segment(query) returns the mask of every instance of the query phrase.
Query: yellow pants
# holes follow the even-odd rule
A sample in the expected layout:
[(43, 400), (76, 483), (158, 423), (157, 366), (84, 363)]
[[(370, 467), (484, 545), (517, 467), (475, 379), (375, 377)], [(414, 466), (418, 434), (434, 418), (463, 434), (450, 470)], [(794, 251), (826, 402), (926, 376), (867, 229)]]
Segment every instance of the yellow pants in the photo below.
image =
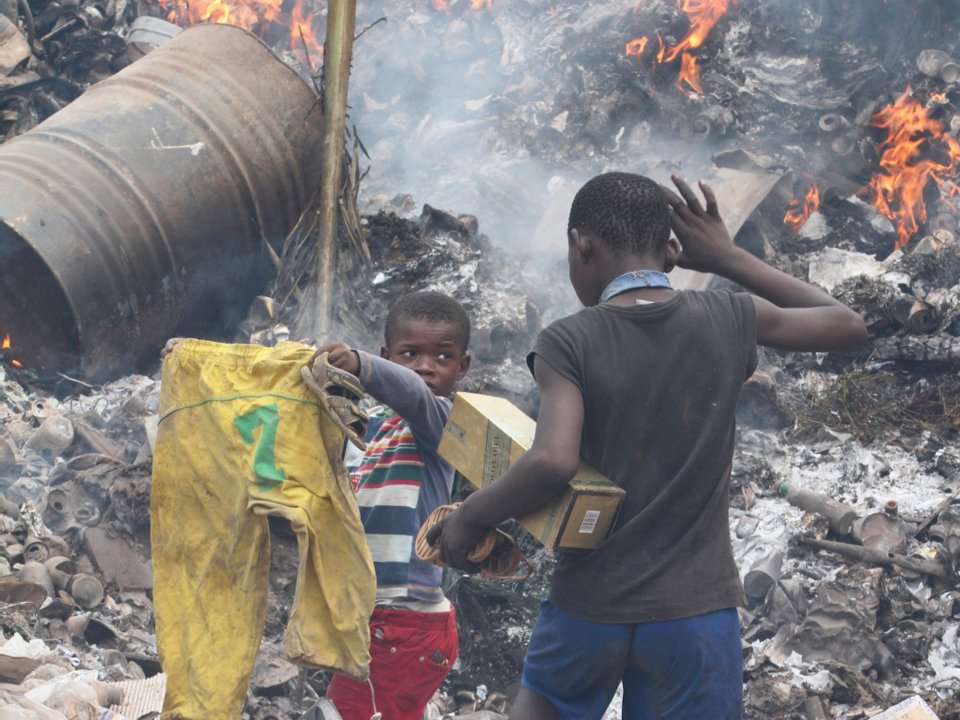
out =
[(358, 511), (340, 455), (343, 437), (302, 381), (299, 370), (312, 357), (312, 349), (293, 342), (270, 348), (187, 340), (178, 344), (163, 365), (160, 405), (160, 422), (154, 457), (151, 508), (151, 534), (157, 640), (162, 668), (168, 675), (163, 717), (187, 720), (236, 720), (239, 716), (264, 628), (269, 566), (268, 515), (289, 519), (299, 541), (299, 571), (293, 605), (284, 640), (287, 656), (299, 664), (336, 669), (361, 680), (367, 676), (370, 658), (368, 622), (375, 602), (375, 576)]

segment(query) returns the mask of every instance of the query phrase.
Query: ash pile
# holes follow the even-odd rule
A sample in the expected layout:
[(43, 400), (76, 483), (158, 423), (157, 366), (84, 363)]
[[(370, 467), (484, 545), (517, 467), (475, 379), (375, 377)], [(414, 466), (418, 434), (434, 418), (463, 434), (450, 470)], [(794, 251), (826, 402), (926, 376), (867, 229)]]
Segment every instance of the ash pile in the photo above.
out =
[[(899, 707), (947, 720), (960, 719), (960, 610), (956, 571), (960, 558), (960, 380), (960, 253), (956, 211), (958, 14), (955, 3), (728, 3), (697, 46), (686, 44), (693, 20), (668, 2), (389, 0), (361, 8), (367, 22), (389, 16), (357, 42), (352, 112), (372, 164), (353, 240), (343, 240), (337, 312), (342, 338), (368, 349), (378, 348), (386, 309), (404, 291), (434, 288), (459, 298), (472, 314), (475, 363), (463, 388), (503, 395), (532, 412), (537, 404), (523, 358), (543, 324), (576, 308), (564, 276), (562, 226), (572, 187), (605, 168), (695, 176), (730, 170), (771, 181), (720, 209), (738, 214), (736, 242), (780, 268), (817, 283), (865, 315), (872, 338), (859, 357), (765, 352), (741, 399), (730, 529), (750, 603), (743, 612), (746, 718), (861, 719)], [(6, 374), (0, 397), (0, 549), (3, 701), (45, 717), (96, 717), (101, 708), (133, 718), (131, 698), (156, 697), (160, 673), (152, 631), (149, 564), (150, 439), (156, 422), (157, 377), (131, 375), (94, 388), (18, 366), (15, 348), (0, 350)], [(11, 59), (0, 92), (4, 136), (16, 136), (131, 59), (126, 46), (136, 17), (167, 15), (156, 5), (22, 2), (11, 13), (0, 47)], [(539, 569), (526, 584), (484, 582), (451, 573), (446, 581), (460, 617), (461, 659), (428, 715), (501, 715), (518, 681), (523, 653), (551, 567), (550, 554), (520, 539)], [(328, 677), (294, 667), (282, 658), (281, 638), (296, 581), (294, 537), (276, 525), (267, 628), (244, 715), (259, 720), (299, 716), (323, 693)], [(266, 289), (233, 340), (269, 344), (290, 336), (294, 306), (278, 281)], [(436, 207), (415, 204), (408, 190)]]

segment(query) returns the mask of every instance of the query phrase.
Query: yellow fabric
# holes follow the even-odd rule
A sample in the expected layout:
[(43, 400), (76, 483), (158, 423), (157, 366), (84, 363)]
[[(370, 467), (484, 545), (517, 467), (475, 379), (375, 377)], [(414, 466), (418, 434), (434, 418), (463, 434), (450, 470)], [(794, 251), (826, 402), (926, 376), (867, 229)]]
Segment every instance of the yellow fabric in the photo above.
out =
[(370, 658), (368, 622), (375, 602), (375, 577), (358, 510), (340, 454), (343, 437), (303, 382), (299, 371), (311, 358), (314, 350), (298, 343), (284, 343), (274, 348), (186, 340), (177, 345), (164, 363), (160, 399), (160, 422), (154, 457), (151, 508), (151, 536), (158, 651), (168, 679), (163, 717), (190, 720), (236, 720), (239, 716), (264, 628), (270, 552), (267, 514), (289, 519), (299, 541), (299, 570), (293, 606), (284, 639), (287, 656), (299, 664), (336, 669), (361, 680), (367, 676)]

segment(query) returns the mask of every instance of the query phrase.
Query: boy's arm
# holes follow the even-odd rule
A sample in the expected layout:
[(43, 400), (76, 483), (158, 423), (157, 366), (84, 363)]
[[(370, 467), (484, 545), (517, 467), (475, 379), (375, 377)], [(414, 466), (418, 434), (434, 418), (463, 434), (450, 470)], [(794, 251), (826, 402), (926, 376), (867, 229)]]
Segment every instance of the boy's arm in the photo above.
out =
[(868, 339), (865, 323), (859, 315), (824, 291), (774, 268), (734, 245), (720, 217), (715, 196), (709, 187), (701, 182), (700, 187), (706, 201), (706, 209), (702, 208), (695, 194), (678, 176), (672, 176), (673, 181), (683, 198), (664, 188), (667, 199), (673, 209), (671, 225), (682, 246), (678, 265), (685, 268), (722, 275), (754, 293), (757, 313), (757, 340), (759, 344), (783, 350), (804, 351), (856, 351)]
[(319, 352), (329, 352), (328, 361), (335, 366), (357, 376), (367, 393), (380, 402), (385, 404), (405, 420), (419, 442), (434, 449), (439, 444), (451, 405), (448, 399), (435, 396), (420, 376), (416, 373), (395, 363), (364, 352), (354, 350), (342, 343), (331, 343), (318, 348)]
[(435, 542), (438, 534), (441, 560), (463, 570), (476, 570), (465, 558), (489, 529), (508, 518), (522, 516), (538, 509), (564, 489), (575, 474), (580, 464), (580, 448), (584, 411), (582, 395), (578, 387), (536, 355), (534, 361), (534, 372), (541, 394), (541, 402), (534, 439), (530, 449), (525, 453), (495, 482), (471, 494), (455, 512), (451, 513), (441, 525), (434, 527), (428, 537), (429, 542)]

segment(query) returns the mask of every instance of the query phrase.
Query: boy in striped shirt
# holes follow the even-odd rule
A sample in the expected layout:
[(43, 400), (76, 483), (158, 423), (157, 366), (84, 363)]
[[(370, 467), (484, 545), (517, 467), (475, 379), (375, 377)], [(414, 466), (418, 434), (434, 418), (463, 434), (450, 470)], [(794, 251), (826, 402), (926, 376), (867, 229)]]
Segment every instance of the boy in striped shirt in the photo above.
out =
[(345, 720), (370, 720), (378, 711), (384, 720), (420, 720), (428, 701), (441, 685), (456, 658), (458, 642), (454, 610), (441, 591), (442, 569), (417, 559), (414, 547), (416, 535), (428, 515), (438, 506), (449, 503), (454, 470), (436, 451), (452, 404), (449, 396), (469, 367), (469, 317), (456, 300), (437, 292), (417, 292), (402, 297), (387, 313), (384, 344), (378, 357), (338, 343), (324, 345), (319, 351), (328, 351), (330, 364), (358, 376), (368, 394), (396, 413), (377, 428), (352, 479), (377, 577), (377, 604), (371, 619), (371, 671), (369, 683), (360, 683), (342, 675), (335, 675), (326, 693)]

